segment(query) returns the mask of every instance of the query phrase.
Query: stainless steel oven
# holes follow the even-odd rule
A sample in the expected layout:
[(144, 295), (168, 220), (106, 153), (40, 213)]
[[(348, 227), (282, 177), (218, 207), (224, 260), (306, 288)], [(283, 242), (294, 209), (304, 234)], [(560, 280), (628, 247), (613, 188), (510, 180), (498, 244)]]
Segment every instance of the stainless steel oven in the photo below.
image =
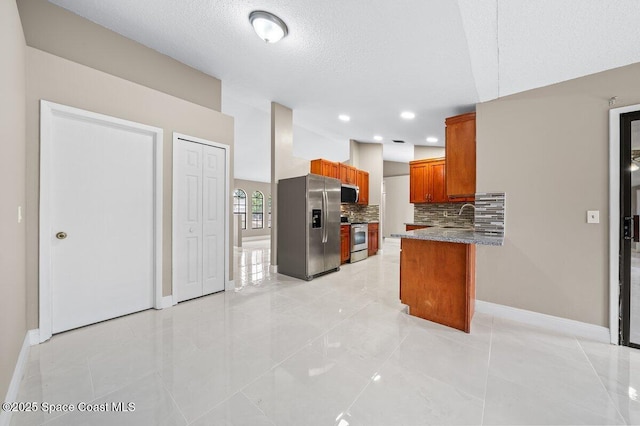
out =
[(350, 262), (352, 263), (357, 261), (362, 260), (368, 257), (368, 224), (364, 223), (355, 223), (351, 225), (351, 251)]

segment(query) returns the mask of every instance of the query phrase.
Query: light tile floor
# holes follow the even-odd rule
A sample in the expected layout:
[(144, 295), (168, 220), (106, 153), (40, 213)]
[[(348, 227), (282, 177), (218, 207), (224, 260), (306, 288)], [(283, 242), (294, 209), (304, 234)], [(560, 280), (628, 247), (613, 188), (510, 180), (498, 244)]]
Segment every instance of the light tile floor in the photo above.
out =
[(29, 366), (20, 387), (19, 400), (55, 403), (135, 403), (135, 412), (26, 413), (13, 415), (12, 425), (265, 425), (392, 425), (461, 424), (640, 424), (640, 351), (576, 338), (476, 313), (470, 335), (403, 314), (398, 298), (399, 242), (386, 241), (383, 253), (307, 283), (270, 272), (268, 241), (247, 243), (235, 252), (236, 290), (209, 296), (160, 311), (150, 310), (54, 336), (49, 342), (31, 348)]

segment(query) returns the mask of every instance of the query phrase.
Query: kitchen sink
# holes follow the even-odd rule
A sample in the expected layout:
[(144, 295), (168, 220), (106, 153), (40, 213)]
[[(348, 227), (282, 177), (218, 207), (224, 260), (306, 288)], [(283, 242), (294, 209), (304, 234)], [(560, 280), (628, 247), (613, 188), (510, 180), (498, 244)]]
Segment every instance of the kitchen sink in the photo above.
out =
[(465, 226), (447, 225), (445, 226), (441, 226), (441, 228), (450, 229), (471, 230), (473, 230), (473, 228), (471, 227)]

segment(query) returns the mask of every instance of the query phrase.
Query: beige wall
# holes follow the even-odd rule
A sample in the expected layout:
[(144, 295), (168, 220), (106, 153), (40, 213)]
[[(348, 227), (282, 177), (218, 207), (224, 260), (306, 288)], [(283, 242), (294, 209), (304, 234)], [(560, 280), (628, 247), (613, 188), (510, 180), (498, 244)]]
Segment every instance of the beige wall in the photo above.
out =
[(358, 161), (354, 166), (369, 173), (369, 205), (380, 205), (381, 201), (383, 169), (383, 149), (382, 144), (378, 144), (358, 143), (358, 153), (357, 157)]
[[(242, 189), (247, 193), (247, 229), (242, 230), (242, 237), (249, 237), (270, 236), (271, 232), (271, 228), (268, 227), (268, 199), (271, 194), (271, 183), (238, 179), (234, 179), (234, 186), (231, 190)], [(264, 228), (260, 229), (251, 229), (251, 197), (254, 191), (261, 191), (264, 197)]]
[[(171, 248), (172, 174), (172, 131), (233, 146), (233, 119), (216, 111), (70, 61), (33, 48), (27, 49), (27, 217), (28, 323), (29, 328), (38, 328), (38, 197), (39, 163), (39, 100), (42, 99), (91, 111), (162, 128), (164, 132), (164, 158), (163, 169), (164, 175), (163, 240), (163, 292), (165, 296), (171, 294)], [(233, 150), (231, 149), (230, 175), (233, 176)], [(232, 212), (232, 194), (230, 190), (228, 211)], [(232, 276), (232, 255), (228, 265)], [(229, 224), (230, 235), (233, 235), (232, 224)], [(231, 241), (228, 249), (233, 253)]]
[(195, 103), (217, 111), (221, 111), (221, 81), (142, 45), (44, 0), (18, 0), (18, 5), (23, 24), (27, 45), (79, 63)]
[(27, 331), (26, 318), (25, 240), (26, 236), (25, 223), (18, 224), (18, 206), (25, 206), (25, 42), (15, 0), (0, 1), (0, 50), (2, 57), (0, 64), (0, 91), (2, 98), (0, 105), (0, 172), (0, 193), (2, 197), (0, 204), (0, 220), (2, 237), (0, 241), (0, 291), (2, 295), (0, 299), (0, 394), (4, 399)]
[(388, 237), (393, 233), (405, 232), (405, 223), (412, 223), (414, 220), (414, 207), (409, 201), (409, 194), (410, 186), (409, 175), (384, 177), (385, 200), (383, 216), (384, 220), (383, 236)]
[[(608, 187), (609, 181), (608, 158), (608, 101), (611, 96), (618, 96), (618, 107), (640, 103), (640, 63), (477, 105), (477, 192), (506, 191), (506, 237), (504, 247), (479, 246), (477, 252), (477, 299), (608, 327)], [(586, 224), (586, 210), (600, 210), (600, 224)]]
[(389, 177), (396, 176), (409, 175), (410, 171), (408, 163), (397, 162), (391, 161), (383, 161), (383, 177)]
[(414, 146), (414, 160), (445, 157), (445, 148), (426, 146)]

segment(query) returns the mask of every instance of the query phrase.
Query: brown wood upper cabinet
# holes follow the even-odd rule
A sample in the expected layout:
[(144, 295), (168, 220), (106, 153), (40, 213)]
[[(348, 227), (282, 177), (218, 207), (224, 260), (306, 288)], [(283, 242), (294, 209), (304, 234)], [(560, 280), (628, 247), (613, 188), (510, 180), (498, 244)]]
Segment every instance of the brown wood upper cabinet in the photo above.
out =
[(323, 176), (335, 178), (340, 179), (340, 174), (339, 163), (332, 162), (324, 159), (317, 159), (311, 161), (310, 172), (316, 174)]
[(369, 173), (363, 170), (360, 170), (352, 166), (323, 159), (318, 159), (310, 161), (310, 172), (314, 174), (340, 179), (342, 183), (359, 186), (359, 199), (358, 204), (368, 205), (369, 201)]
[(473, 200), (476, 190), (476, 113), (473, 112), (448, 118), (445, 120), (446, 126), (446, 136), (445, 155), (447, 164), (446, 179), (446, 192), (449, 199), (456, 201)]
[(340, 179), (343, 184), (357, 185), (357, 168), (341, 163), (339, 164), (340, 174)]
[(359, 195), (358, 204), (368, 205), (369, 199), (369, 173), (365, 171), (361, 170), (357, 170), (357, 185), (359, 188)]
[(443, 203), (449, 201), (446, 193), (445, 182), (445, 158), (418, 160), (410, 162), (410, 203)]

